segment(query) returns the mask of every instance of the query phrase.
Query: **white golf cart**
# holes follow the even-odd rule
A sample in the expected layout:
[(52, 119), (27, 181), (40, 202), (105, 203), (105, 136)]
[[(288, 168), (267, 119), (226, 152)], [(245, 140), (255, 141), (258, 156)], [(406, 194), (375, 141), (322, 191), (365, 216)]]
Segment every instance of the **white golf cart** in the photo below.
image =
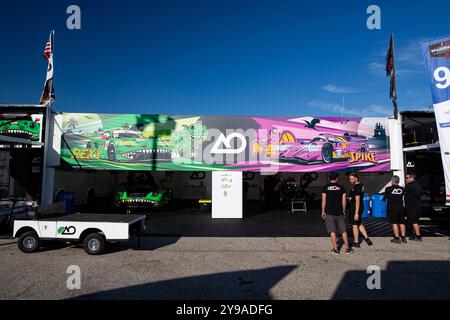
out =
[(42, 240), (73, 242), (81, 243), (88, 254), (95, 255), (101, 254), (104, 250), (107, 242), (127, 241), (137, 236), (140, 244), (140, 237), (141, 233), (145, 228), (145, 215), (105, 214), (86, 214), (76, 213), (74, 214), (39, 217), (38, 209), (33, 219), (14, 219), (13, 237), (18, 238), (18, 246), (21, 251), (27, 253), (35, 252), (39, 249)]

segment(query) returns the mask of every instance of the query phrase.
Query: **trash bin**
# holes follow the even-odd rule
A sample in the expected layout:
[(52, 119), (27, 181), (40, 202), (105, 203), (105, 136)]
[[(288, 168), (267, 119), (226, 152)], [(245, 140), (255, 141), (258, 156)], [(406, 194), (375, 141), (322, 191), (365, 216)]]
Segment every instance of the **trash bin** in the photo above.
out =
[(367, 218), (371, 216), (371, 211), (372, 207), (371, 202), (371, 195), (365, 195), (363, 199), (363, 203), (364, 209), (361, 216), (363, 218)]
[(383, 194), (373, 194), (372, 197), (372, 217), (381, 218), (386, 218), (387, 216), (387, 207), (386, 202), (382, 200), (383, 198)]
[(199, 202), (200, 208), (200, 212), (203, 213), (207, 213), (211, 212), (211, 205), (212, 201), (209, 199), (200, 199)]
[(74, 193), (72, 192), (60, 191), (62, 192), (59, 192), (55, 200), (55, 202), (64, 202), (65, 204), (65, 213), (68, 214), (73, 213), (74, 207)]

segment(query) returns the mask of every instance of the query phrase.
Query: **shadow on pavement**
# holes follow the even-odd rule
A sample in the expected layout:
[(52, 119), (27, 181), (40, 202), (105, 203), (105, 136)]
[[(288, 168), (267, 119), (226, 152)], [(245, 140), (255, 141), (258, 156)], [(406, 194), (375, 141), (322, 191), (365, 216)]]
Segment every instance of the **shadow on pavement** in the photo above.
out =
[[(125, 251), (130, 249), (142, 251), (152, 251), (167, 246), (174, 244), (180, 239), (180, 237), (174, 236), (157, 237), (151, 236), (152, 237), (147, 236), (145, 237), (141, 237), (140, 244), (138, 239), (136, 238), (129, 241), (122, 241), (114, 243), (107, 243), (105, 250), (101, 255), (106, 255), (120, 252)], [(75, 242), (72, 243), (59, 241), (45, 241), (45, 240), (41, 242), (41, 248), (36, 252), (45, 252), (67, 248), (71, 247), (76, 248), (80, 250), (84, 250), (83, 245)], [(11, 245), (16, 245), (17, 247), (17, 242), (9, 242), (7, 243), (0, 244), (0, 246)]]
[(381, 270), (381, 275), (380, 279), (381, 289), (368, 290), (366, 283), (368, 279), (373, 273), (367, 273), (364, 271), (350, 271), (346, 273), (337, 288), (332, 298), (333, 299), (388, 300), (389, 299), (450, 299), (450, 261), (390, 261), (385, 270)]
[[(101, 255), (106, 255), (120, 252), (125, 251), (131, 249), (139, 251), (151, 251), (171, 245), (176, 243), (180, 238), (176, 236), (166, 237), (143, 236), (140, 240), (137, 238), (132, 239), (129, 241), (120, 241), (116, 243), (108, 243), (103, 254)], [(82, 249), (82, 245), (76, 245)]]
[(154, 299), (161, 300), (165, 299), (178, 300), (203, 300), (218, 299), (222, 300), (237, 299), (258, 299), (267, 300), (272, 299), (270, 291), (274, 286), (293, 270), (297, 267), (295, 266), (281, 266), (270, 268), (232, 272), (219, 273), (168, 280), (121, 288), (90, 294), (83, 295), (73, 298), (74, 300), (109, 299)]

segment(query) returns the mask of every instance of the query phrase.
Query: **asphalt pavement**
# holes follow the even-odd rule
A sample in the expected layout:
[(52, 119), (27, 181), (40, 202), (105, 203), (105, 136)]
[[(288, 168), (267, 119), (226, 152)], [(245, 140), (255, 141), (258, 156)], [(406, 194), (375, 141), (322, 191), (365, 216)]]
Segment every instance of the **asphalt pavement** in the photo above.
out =
[[(63, 244), (46, 246), (38, 253), (26, 254), (19, 251), (15, 242), (7, 239), (0, 240), (0, 299), (210, 299), (450, 299), (450, 242), (447, 236), (425, 237), (423, 243), (394, 244), (389, 242), (389, 237), (375, 237), (373, 247), (364, 244), (351, 255), (331, 255), (328, 237), (170, 237), (150, 236), (142, 239), (142, 247), (138, 249), (136, 241), (129, 243), (120, 243), (112, 247), (103, 256), (88, 256), (81, 247)], [(79, 266), (80, 274), (80, 289), (68, 289), (67, 282), (74, 274), (67, 273), (69, 266)], [(368, 270), (379, 269), (379, 282), (369, 279), (373, 275)], [(380, 285), (380, 289), (368, 290), (367, 280)]]

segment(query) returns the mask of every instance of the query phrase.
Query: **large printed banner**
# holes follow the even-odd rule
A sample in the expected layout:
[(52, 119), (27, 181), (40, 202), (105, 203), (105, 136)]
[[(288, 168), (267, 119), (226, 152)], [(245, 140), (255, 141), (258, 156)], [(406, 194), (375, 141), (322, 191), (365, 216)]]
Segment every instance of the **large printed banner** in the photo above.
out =
[(438, 132), (446, 186), (446, 204), (450, 206), (450, 87), (450, 36), (446, 36), (428, 41), (422, 44), (422, 50), (429, 76), (433, 100), (433, 104), (437, 125)]
[(24, 114), (13, 113), (9, 114), (0, 114), (0, 136), (15, 138), (26, 140), (34, 142), (42, 142), (42, 130), (43, 114)]
[(358, 118), (302, 117), (298, 118), (278, 117), (232, 117), (210, 116), (181, 116), (126, 114), (90, 114), (64, 113), (61, 157), (73, 167), (113, 170), (169, 170), (208, 171), (225, 170), (270, 172), (347, 171), (384, 172), (390, 170), (390, 157), (387, 128), (387, 118)]

